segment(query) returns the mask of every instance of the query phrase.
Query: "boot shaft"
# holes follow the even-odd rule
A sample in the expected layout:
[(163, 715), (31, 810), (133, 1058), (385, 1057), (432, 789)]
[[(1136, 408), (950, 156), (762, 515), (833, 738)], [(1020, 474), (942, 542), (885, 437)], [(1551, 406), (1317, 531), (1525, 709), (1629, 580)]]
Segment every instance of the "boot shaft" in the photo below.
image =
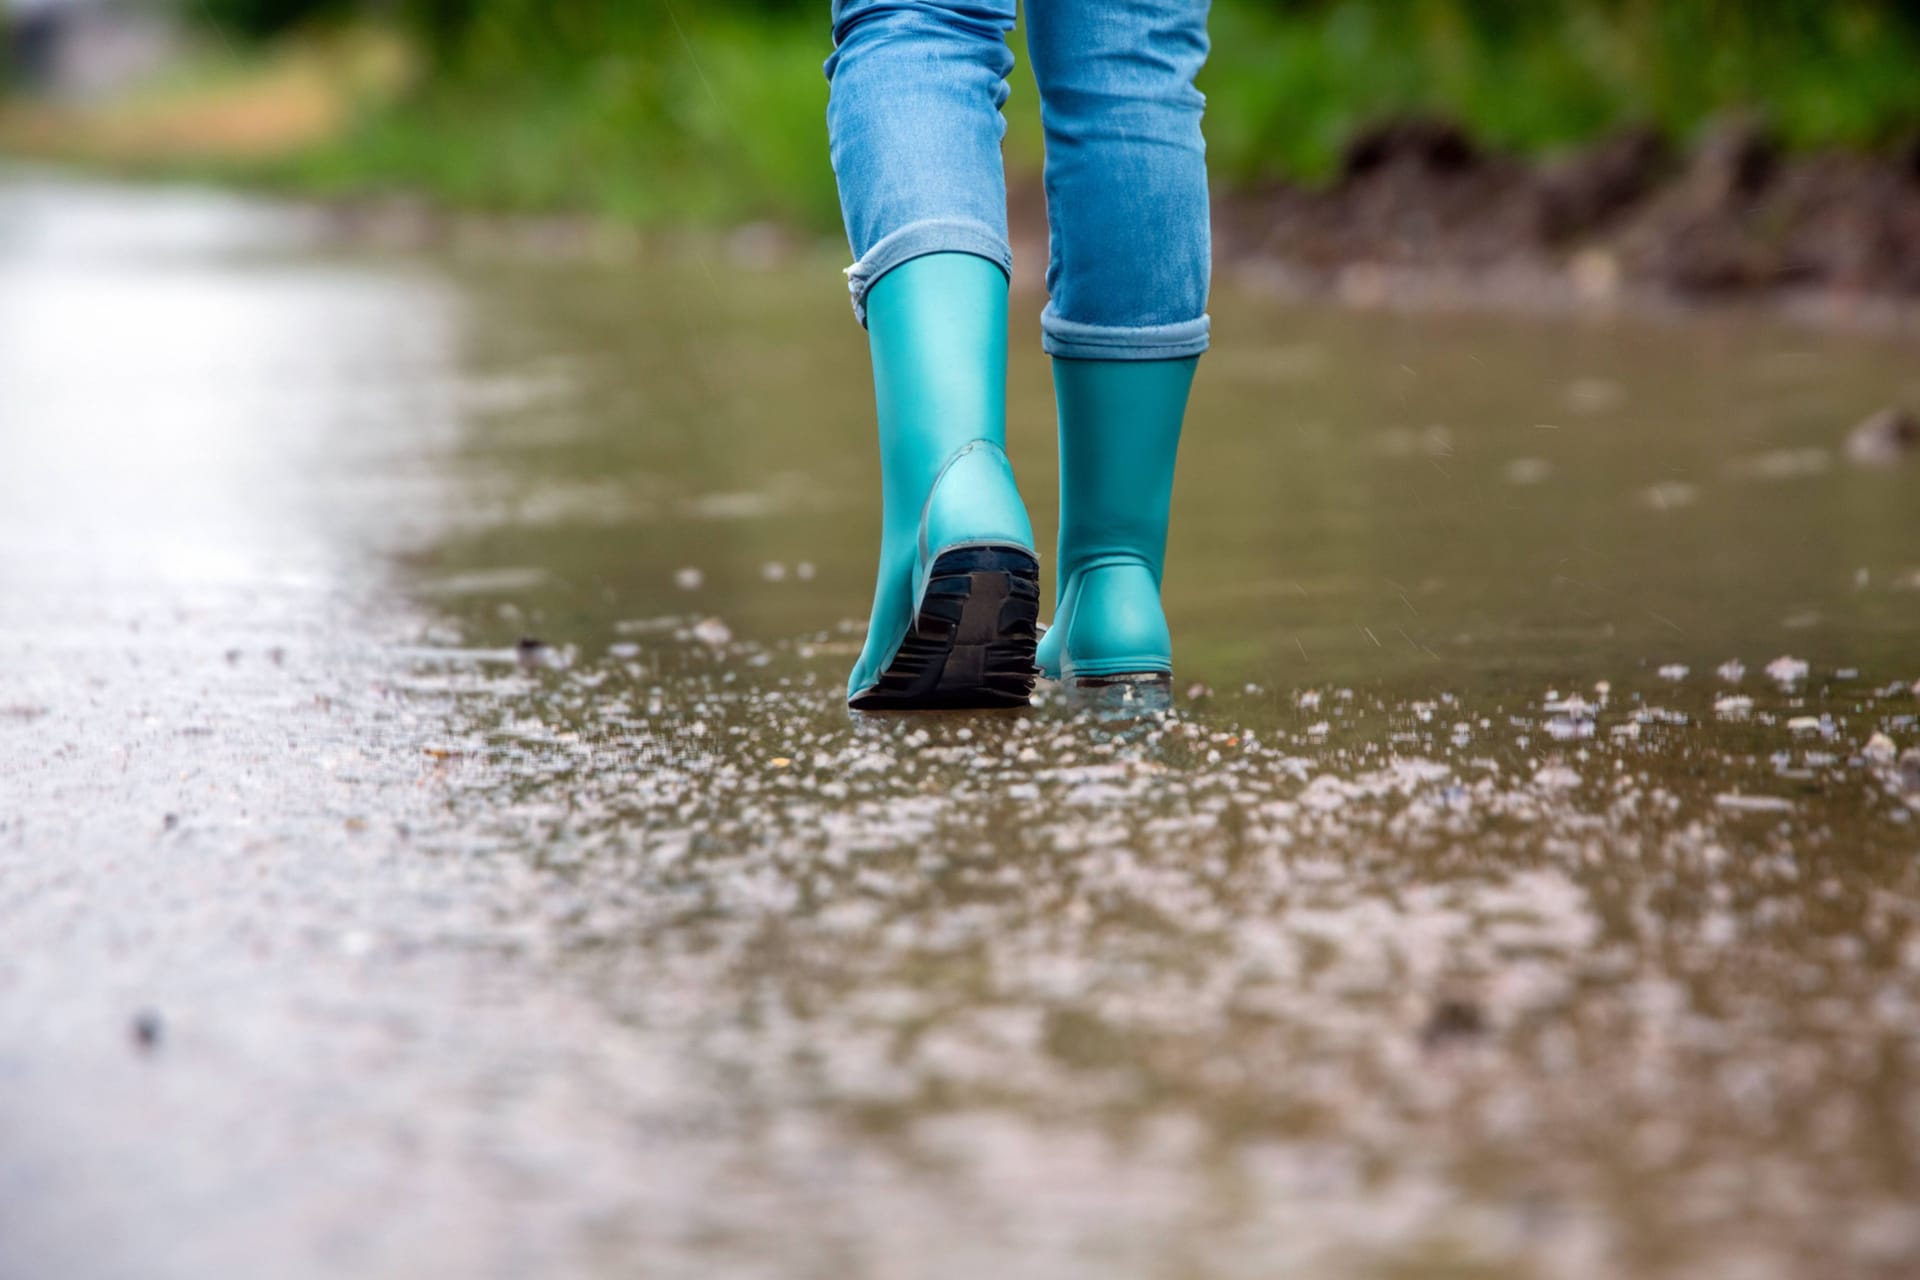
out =
[(1165, 361), (1096, 361), (1055, 358), (1053, 368), (1059, 419), (1061, 492), (1058, 572), (1061, 582), (1098, 559), (1134, 559), (1148, 569), (1157, 588), (1162, 573), (1178, 444), (1197, 357)]
[(970, 254), (940, 253), (909, 260), (880, 279), (868, 293), (867, 316), (882, 464), (884, 521), (889, 537), (913, 526), (940, 470), (966, 444), (980, 439), (1004, 449), (1007, 346), (1007, 280), (995, 264)]

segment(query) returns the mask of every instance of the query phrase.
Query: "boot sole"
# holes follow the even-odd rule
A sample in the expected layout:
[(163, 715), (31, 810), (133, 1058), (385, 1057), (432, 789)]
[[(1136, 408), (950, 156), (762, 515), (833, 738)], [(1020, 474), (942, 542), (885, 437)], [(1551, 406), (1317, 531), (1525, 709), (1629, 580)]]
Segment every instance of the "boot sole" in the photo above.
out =
[(893, 661), (873, 685), (849, 701), (851, 709), (880, 711), (1027, 707), (1037, 675), (1035, 656), (1040, 593), (1038, 557), (1018, 546), (977, 546), (946, 551), (935, 559), (914, 623)]

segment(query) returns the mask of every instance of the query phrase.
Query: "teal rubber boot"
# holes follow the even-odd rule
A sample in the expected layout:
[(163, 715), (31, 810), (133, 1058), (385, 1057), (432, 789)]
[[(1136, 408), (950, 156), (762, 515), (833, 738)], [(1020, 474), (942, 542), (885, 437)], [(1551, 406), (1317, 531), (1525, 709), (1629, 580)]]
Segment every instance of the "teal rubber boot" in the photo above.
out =
[(1156, 361), (1107, 361), (1054, 358), (1053, 369), (1059, 420), (1061, 490), (1058, 577), (1054, 623), (1039, 645), (1037, 659), (1044, 675), (1078, 687), (1138, 683), (1171, 684), (1171, 642), (1160, 595), (1176, 456), (1187, 400), (1199, 357)]
[(1032, 691), (1039, 596), (1038, 563), (1031, 526), (1004, 449), (1008, 280), (994, 262), (966, 253), (939, 253), (909, 260), (880, 277), (866, 296), (866, 313), (875, 386), (883, 489), (882, 552), (866, 643), (849, 680), (849, 706), (861, 710), (1026, 706)]

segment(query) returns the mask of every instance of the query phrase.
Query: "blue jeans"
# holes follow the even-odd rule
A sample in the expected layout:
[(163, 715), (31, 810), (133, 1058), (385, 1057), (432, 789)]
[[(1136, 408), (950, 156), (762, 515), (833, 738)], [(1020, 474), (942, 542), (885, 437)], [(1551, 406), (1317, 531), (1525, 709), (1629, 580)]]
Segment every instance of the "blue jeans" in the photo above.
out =
[[(1050, 237), (1049, 302), (1042, 316), (1044, 347), (1051, 355), (1080, 359), (1153, 360), (1195, 356), (1208, 347), (1209, 215), (1201, 120), (1204, 98), (1192, 84), (1207, 55), (1207, 0), (1028, 0), (1028, 42), (1041, 97)], [(828, 117), (832, 159), (855, 263), (848, 272), (855, 312), (864, 325), (866, 291), (887, 271), (911, 258), (938, 252), (967, 252), (1012, 269), (1001, 149), (1016, 0), (833, 0), (835, 50), (824, 66), (831, 85)]]

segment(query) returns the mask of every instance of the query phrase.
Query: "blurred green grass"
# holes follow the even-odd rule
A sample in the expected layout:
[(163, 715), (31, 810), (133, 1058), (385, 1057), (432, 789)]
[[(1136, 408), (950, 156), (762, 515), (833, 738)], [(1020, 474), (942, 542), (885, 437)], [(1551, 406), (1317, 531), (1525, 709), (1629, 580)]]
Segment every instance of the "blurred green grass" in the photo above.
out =
[[(363, 101), (337, 137), (247, 165), (249, 174), (318, 193), (417, 192), (462, 207), (585, 211), (632, 222), (723, 222), (772, 217), (827, 231), (837, 225), (837, 202), (826, 158), (824, 58), (831, 49), (825, 0), (652, 0), (395, 0), (373, 9), (349, 0), (203, 0), (226, 34), (272, 39), (311, 25), (397, 21), (420, 56), (407, 88)], [(1355, 130), (1383, 118), (1419, 113), (1453, 119), (1486, 144), (1532, 156), (1569, 147), (1628, 124), (1653, 124), (1682, 139), (1722, 111), (1759, 110), (1792, 147), (1876, 148), (1920, 131), (1920, 3), (1910, 0), (1385, 0), (1215, 0), (1212, 57), (1203, 78), (1214, 179), (1227, 186), (1328, 179)], [(1037, 172), (1042, 157), (1036, 95), (1017, 34), (1018, 67), (1009, 109), (1008, 162), (1017, 175)]]

